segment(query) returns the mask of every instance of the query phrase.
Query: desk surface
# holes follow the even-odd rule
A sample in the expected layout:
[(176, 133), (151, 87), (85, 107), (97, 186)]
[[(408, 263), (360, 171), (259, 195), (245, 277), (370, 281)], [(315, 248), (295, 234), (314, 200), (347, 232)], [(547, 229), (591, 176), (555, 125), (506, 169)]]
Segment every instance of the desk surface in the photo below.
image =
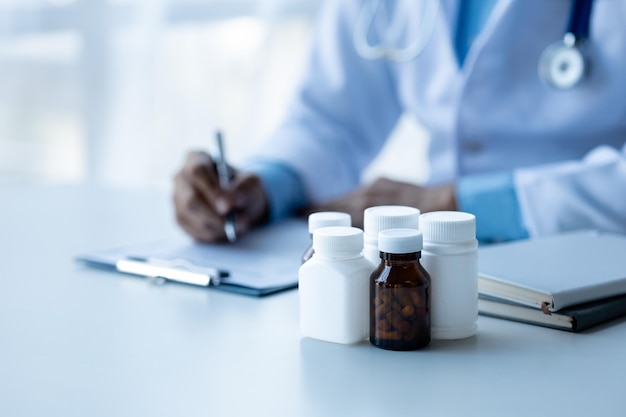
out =
[(178, 284), (152, 285), (144, 279), (88, 269), (72, 261), (81, 252), (177, 236), (169, 195), (160, 191), (74, 187), (1, 187), (0, 191), (0, 416), (236, 416), (259, 415), (286, 416), (389, 416), (394, 415), (461, 416), (591, 415), (622, 416), (626, 413), (626, 320), (620, 320), (577, 334), (488, 318), (480, 316), (478, 337), (461, 341), (433, 342), (428, 349), (414, 352), (389, 352), (368, 345), (344, 346), (301, 338), (298, 326), (298, 295), (296, 290), (260, 299)]

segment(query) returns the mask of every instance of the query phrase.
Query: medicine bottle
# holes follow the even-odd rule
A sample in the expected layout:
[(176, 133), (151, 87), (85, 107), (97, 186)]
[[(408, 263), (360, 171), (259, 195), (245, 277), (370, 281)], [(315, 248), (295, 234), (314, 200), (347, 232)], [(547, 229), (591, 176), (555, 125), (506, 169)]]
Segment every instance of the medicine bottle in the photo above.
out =
[(418, 229), (420, 212), (418, 209), (406, 206), (390, 205), (370, 207), (364, 210), (364, 255), (375, 267), (379, 265), (380, 261), (380, 257), (378, 245), (378, 235), (380, 231), (395, 228), (403, 228)]
[(477, 330), (478, 304), (477, 255), (476, 224), (474, 215), (462, 212), (444, 211), (421, 214), (420, 227), (423, 234), (424, 244), (422, 255), (422, 264), (431, 276), (431, 334), (434, 339), (460, 339), (474, 336)]
[(370, 342), (377, 347), (392, 350), (415, 350), (428, 345), (430, 341), (430, 277), (419, 261), (422, 244), (422, 233), (414, 229), (389, 229), (379, 233), (378, 243), (380, 250), (380, 265), (372, 275), (370, 282)]
[(302, 264), (310, 259), (314, 252), (312, 243), (313, 233), (316, 229), (323, 227), (340, 226), (344, 226), (351, 227), (351, 218), (350, 214), (342, 212), (326, 211), (328, 212), (318, 212), (310, 214), (308, 218), (308, 229), (311, 236), (311, 244), (307, 250), (304, 253), (302, 257)]
[(337, 343), (350, 344), (362, 341), (368, 338), (369, 312), (369, 279), (372, 269), (371, 264), (362, 256), (363, 242), (363, 233), (359, 228), (341, 226), (318, 228), (313, 235), (314, 253), (310, 260), (300, 266), (299, 273), (300, 321), (301, 333), (305, 336)]

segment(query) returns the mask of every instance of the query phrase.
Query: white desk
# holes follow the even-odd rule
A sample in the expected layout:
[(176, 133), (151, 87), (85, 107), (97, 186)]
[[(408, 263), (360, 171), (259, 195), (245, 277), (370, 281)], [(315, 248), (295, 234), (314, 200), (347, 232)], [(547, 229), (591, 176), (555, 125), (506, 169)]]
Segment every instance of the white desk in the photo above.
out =
[(380, 350), (366, 343), (355, 346), (336, 345), (300, 337), (298, 326), (298, 297), (297, 290), (259, 299), (177, 284), (151, 286), (146, 280), (86, 268), (73, 262), (72, 257), (81, 252), (159, 239), (180, 233), (174, 223), (169, 194), (165, 193), (76, 187), (2, 187), (0, 197), (0, 416), (280, 416), (528, 416), (626, 416), (626, 320), (618, 321), (578, 334), (481, 317), (478, 337), (457, 342), (434, 342), (425, 350), (405, 353)]

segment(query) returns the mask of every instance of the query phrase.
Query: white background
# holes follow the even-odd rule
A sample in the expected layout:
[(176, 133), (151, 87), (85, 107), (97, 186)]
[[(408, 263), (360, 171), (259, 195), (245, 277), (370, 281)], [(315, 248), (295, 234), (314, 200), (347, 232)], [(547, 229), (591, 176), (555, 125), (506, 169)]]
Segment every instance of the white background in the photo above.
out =
[[(283, 115), (306, 58), (312, 26), (320, 2), (313, 0), (0, 0), (0, 183), (51, 182), (94, 182), (110, 184), (169, 187), (173, 176), (189, 149), (209, 149), (215, 128), (223, 129), (227, 142), (227, 153), (235, 164), (244, 156), (249, 144), (270, 134)], [(364, 176), (365, 181), (380, 175), (420, 182), (428, 173), (424, 153), (427, 144), (426, 135), (409, 117), (405, 117), (387, 149)]]

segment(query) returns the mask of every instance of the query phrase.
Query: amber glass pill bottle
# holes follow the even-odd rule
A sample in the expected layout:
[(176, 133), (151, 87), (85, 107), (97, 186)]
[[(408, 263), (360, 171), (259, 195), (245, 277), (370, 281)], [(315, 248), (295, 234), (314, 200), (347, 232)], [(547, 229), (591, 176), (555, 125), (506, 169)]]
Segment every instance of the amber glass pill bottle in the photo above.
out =
[(419, 262), (422, 248), (422, 233), (414, 229), (389, 229), (380, 232), (378, 238), (381, 262), (372, 275), (370, 281), (370, 343), (383, 349), (404, 351), (420, 349), (430, 343), (430, 277)]

